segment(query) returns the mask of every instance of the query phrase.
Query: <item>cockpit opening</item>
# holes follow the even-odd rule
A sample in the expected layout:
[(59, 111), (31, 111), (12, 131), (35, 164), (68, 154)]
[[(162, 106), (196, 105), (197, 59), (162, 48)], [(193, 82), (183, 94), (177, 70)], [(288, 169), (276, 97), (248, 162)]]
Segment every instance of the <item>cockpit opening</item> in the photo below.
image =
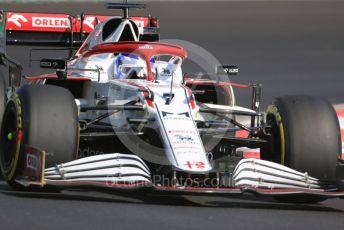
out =
[[(134, 54), (124, 53), (115, 54), (114, 75), (114, 79), (146, 79), (148, 74), (147, 67), (147, 63), (139, 56)], [(154, 80), (171, 80), (173, 75), (174, 81), (178, 82), (182, 80), (182, 73), (181, 66), (182, 60), (180, 57), (172, 55), (156, 55), (150, 58), (149, 63)]]
[(118, 27), (122, 22), (122, 19), (120, 18), (113, 18), (105, 23), (102, 29), (102, 38), (104, 42)]
[[(135, 38), (130, 27), (130, 24), (126, 24), (118, 41), (135, 41)], [(137, 39), (138, 34), (138, 32), (136, 37)], [(132, 28), (136, 28), (138, 27), (134, 27)]]

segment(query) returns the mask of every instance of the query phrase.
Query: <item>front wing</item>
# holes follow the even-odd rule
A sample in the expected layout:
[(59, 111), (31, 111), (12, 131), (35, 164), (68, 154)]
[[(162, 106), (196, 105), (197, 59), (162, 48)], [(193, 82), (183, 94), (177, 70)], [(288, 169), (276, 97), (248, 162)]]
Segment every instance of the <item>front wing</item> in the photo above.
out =
[(199, 195), (212, 195), (221, 196), (242, 195), (248, 193), (260, 195), (277, 197), (295, 195), (305, 195), (322, 198), (344, 198), (344, 190), (334, 186), (332, 187), (326, 186), (315, 178), (311, 177), (306, 173), (302, 173), (278, 164), (266, 161), (254, 159), (244, 159), (239, 162), (231, 177), (231, 186), (226, 187), (222, 186), (187, 186), (178, 184), (174, 185), (166, 185), (154, 183), (153, 178), (149, 169), (143, 160), (134, 155), (117, 153), (88, 157), (69, 162), (45, 169), (44, 165), (45, 159), (45, 152), (31, 147), (27, 146), (25, 147), (26, 158), (25, 165), (22, 177), (18, 178), (17, 182), (25, 186), (55, 186), (64, 188), (75, 187), (85, 187), (89, 188), (96, 187), (115, 190), (147, 190), (152, 192), (184, 195), (188, 194)]

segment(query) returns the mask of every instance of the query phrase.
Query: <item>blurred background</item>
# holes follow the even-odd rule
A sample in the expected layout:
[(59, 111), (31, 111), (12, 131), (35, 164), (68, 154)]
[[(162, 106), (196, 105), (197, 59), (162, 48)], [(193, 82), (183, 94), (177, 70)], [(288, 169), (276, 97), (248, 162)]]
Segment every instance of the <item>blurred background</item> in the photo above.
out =
[[(197, 44), (211, 53), (222, 63), (236, 64), (240, 67), (239, 75), (230, 78), (234, 82), (242, 83), (257, 82), (263, 84), (263, 108), (277, 96), (289, 94), (308, 94), (321, 96), (336, 104), (344, 102), (344, 1), (321, 0), (323, 1), (248, 0), (244, 1), (173, 1), (146, 2), (148, 9), (131, 13), (138, 15), (152, 14), (160, 19), (161, 39), (181, 39)], [(282, 204), (276, 203), (268, 198), (254, 198), (250, 196), (232, 198), (216, 197), (168, 197), (160, 196), (138, 198), (116, 195), (110, 192), (104, 193), (85, 191), (66, 191), (61, 194), (23, 193), (10, 191), (3, 181), (0, 181), (1, 227), (5, 229), (23, 229), (23, 222), (29, 228), (64, 229), (142, 229), (223, 229), (227, 227), (237, 229), (320, 229), (343, 229), (344, 224), (343, 211), (343, 201), (338, 199), (329, 200), (320, 205)], [(0, 0), (0, 9), (11, 11), (66, 13), (76, 15), (82, 12), (90, 14), (120, 15), (121, 11), (109, 11), (104, 8), (104, 1), (69, 1), (61, 3), (50, 1), (35, 3), (31, 0), (19, 2), (14, 0)], [(23, 64), (25, 74), (38, 74), (42, 72), (38, 67), (38, 62), (29, 67), (29, 51), (31, 47), (8, 47), (8, 54)], [(247, 105), (251, 96), (251, 92), (236, 90), (238, 105)], [(63, 57), (67, 54), (51, 52), (46, 54), (55, 57)], [(189, 65), (184, 71), (194, 71)]]
[[(131, 15), (145, 15), (150, 14), (160, 19), (161, 39), (179, 39), (192, 42), (204, 48), (214, 55), (223, 64), (236, 64), (240, 67), (239, 75), (231, 78), (233, 82), (245, 83), (254, 82), (263, 83), (263, 108), (276, 96), (290, 94), (309, 94), (322, 96), (334, 103), (344, 103), (344, 1), (288, 1), (282, 0), (268, 1), (252, 0), (247, 1), (146, 1), (147, 10), (133, 11)], [(26, 1), (22, 3), (15, 1), (0, 1), (0, 8), (11, 11), (67, 13), (76, 15), (82, 12), (89, 14), (121, 15), (120, 11), (107, 10), (103, 7), (105, 1), (78, 1), (58, 3), (58, 1), (47, 1), (43, 3), (32, 3), (35, 1)], [(25, 74), (37, 74), (41, 72), (37, 67), (38, 63), (32, 63), (30, 69), (28, 64), (29, 48), (9, 47), (8, 53), (23, 64)], [(251, 93), (236, 90), (237, 98), (240, 105), (248, 104)], [(187, 68), (183, 72), (194, 71)], [(64, 54), (52, 54), (63, 56)]]

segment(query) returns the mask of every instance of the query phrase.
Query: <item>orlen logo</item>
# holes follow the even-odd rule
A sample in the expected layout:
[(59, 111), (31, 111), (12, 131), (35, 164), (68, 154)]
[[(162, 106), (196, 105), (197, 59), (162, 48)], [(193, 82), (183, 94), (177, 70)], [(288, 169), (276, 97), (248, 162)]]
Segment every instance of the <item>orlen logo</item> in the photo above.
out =
[(135, 23), (139, 28), (143, 28), (144, 26), (144, 21), (140, 20), (133, 20)]
[(7, 22), (11, 22), (15, 24), (16, 26), (20, 27), (22, 26), (21, 22), (24, 22), (25, 23), (29, 21), (22, 15), (18, 14), (12, 14), (7, 20)]
[(95, 22), (96, 18), (94, 17), (86, 17), (83, 22), (83, 23), (92, 29), (96, 28), (95, 27)]
[(39, 158), (36, 156), (32, 154), (27, 153), (26, 158), (26, 167), (32, 169), (36, 171), (39, 170), (40, 166)]
[(69, 28), (69, 20), (66, 18), (61, 18), (43, 17), (32, 17), (32, 26), (35, 27), (45, 27), (62, 28)]

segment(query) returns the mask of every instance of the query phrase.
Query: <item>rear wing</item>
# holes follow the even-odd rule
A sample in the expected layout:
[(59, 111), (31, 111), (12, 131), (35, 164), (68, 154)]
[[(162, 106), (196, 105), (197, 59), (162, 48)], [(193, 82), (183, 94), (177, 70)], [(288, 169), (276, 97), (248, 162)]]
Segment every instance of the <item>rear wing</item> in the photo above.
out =
[[(6, 36), (7, 44), (14, 45), (32, 45), (47, 46), (51, 45), (72, 46), (80, 46), (90, 32), (94, 29), (96, 25), (112, 16), (98, 15), (88, 15), (82, 14), (75, 16), (64, 14), (40, 13), (6, 12)], [(138, 26), (140, 39), (142, 41), (154, 41), (159, 40), (159, 36), (158, 19), (150, 16), (136, 16), (130, 18)]]
[(1, 55), (6, 54), (6, 29), (5, 31), (6, 21), (5, 14), (4, 12), (0, 10), (0, 53)]
[(10, 86), (14, 84), (18, 84), (18, 82), (14, 82), (17, 80), (15, 79), (20, 79), (22, 68), (20, 64), (8, 56), (6, 52), (6, 13), (1, 10), (0, 11), (0, 70), (3, 74), (4, 75), (4, 79), (0, 79), (0, 80), (4, 80), (6, 86)]

